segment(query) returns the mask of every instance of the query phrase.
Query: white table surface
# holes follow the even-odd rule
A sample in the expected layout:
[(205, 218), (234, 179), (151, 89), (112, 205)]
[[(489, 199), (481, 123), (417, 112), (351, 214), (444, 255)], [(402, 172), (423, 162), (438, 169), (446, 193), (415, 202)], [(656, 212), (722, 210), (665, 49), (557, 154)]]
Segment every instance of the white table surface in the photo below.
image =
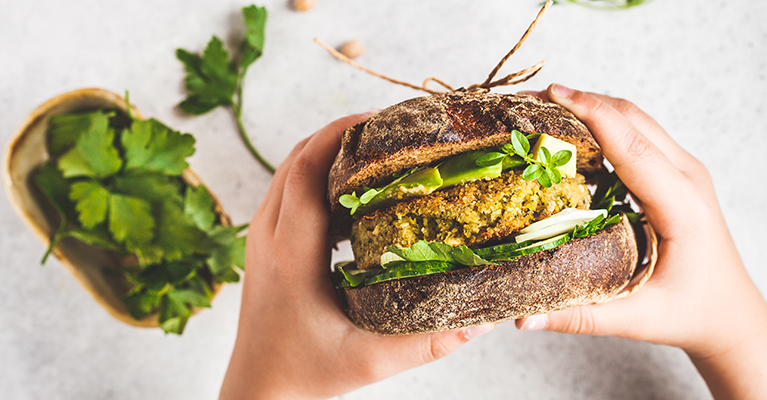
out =
[[(711, 171), (726, 218), (749, 272), (764, 294), (767, 289), (767, 274), (761, 252), (767, 242), (764, 183), (767, 148), (767, 1), (658, 0), (628, 11), (600, 12), (569, 5), (553, 7), (529, 40), (503, 71), (512, 72), (544, 59), (549, 63), (534, 80), (506, 91), (539, 89), (554, 82), (631, 99), (654, 117)], [(26, 115), (48, 98), (76, 88), (99, 87), (120, 93), (129, 89), (132, 101), (143, 112), (196, 137), (199, 145), (190, 163), (226, 205), (236, 223), (248, 222), (265, 193), (271, 176), (256, 164), (238, 139), (231, 115), (222, 109), (201, 117), (184, 117), (173, 107), (184, 98), (182, 65), (174, 57), (176, 47), (200, 52), (213, 33), (232, 43), (242, 31), (239, 12), (245, 1), (169, 0), (165, 1), (29, 0), (0, 0), (0, 142), (6, 143)], [(317, 1), (316, 8), (304, 14), (291, 10), (286, 0), (262, 0), (269, 12), (265, 55), (249, 69), (245, 86), (245, 122), (256, 145), (273, 163), (279, 163), (299, 140), (338, 117), (390, 105), (421, 94), (367, 75), (333, 59), (312, 41), (315, 36), (334, 46), (357, 37), (368, 50), (358, 61), (374, 70), (415, 83), (434, 75), (458, 87), (480, 82), (518, 38), (538, 11), (539, 0)], [(241, 285), (227, 285), (210, 308), (193, 317), (182, 337), (124, 325), (108, 315), (56, 260), (39, 266), (44, 248), (17, 218), (6, 199), (0, 201), (0, 276), (0, 397), (7, 399), (215, 399), (235, 340)], [(686, 356), (678, 349), (612, 338), (567, 336), (554, 333), (519, 332), (508, 322), (442, 360), (341, 397), (345, 399), (452, 399), (475, 398), (567, 399), (698, 399), (711, 396)]]

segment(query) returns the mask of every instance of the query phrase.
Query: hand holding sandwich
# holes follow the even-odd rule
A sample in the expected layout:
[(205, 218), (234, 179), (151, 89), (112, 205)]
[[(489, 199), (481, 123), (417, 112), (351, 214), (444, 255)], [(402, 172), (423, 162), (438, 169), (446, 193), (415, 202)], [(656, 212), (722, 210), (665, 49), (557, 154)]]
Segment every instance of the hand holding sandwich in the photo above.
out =
[(287, 398), (298, 399), (326, 398), (345, 393), (403, 371), (445, 356), (470, 339), (487, 331), (493, 326), (477, 326), (458, 330), (414, 336), (386, 337), (359, 330), (344, 313), (333, 286), (328, 278), (332, 242), (328, 235), (329, 215), (326, 196), (328, 170), (340, 147), (341, 133), (347, 128), (366, 119), (368, 114), (359, 114), (337, 120), (298, 144), (278, 169), (265, 198), (253, 218), (248, 236), (242, 306), (237, 340), (220, 395), (221, 399)]
[(588, 126), (621, 179), (641, 203), (648, 218), (660, 237), (659, 256), (655, 274), (645, 287), (630, 298), (594, 306), (585, 306), (516, 321), (521, 329), (543, 329), (567, 333), (614, 336), (680, 347), (687, 352), (717, 398), (762, 398), (767, 392), (767, 305), (745, 270), (721, 213), (709, 174), (702, 164), (679, 146), (657, 123), (630, 102), (553, 85), (538, 96), (563, 105)]

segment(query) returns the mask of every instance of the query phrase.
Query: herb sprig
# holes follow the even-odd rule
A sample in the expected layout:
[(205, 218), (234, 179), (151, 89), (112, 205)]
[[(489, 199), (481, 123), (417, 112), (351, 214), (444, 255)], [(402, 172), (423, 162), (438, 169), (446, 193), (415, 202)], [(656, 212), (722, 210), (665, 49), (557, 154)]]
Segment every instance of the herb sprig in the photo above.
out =
[[(536, 180), (543, 186), (548, 188), (555, 184), (559, 184), (562, 179), (561, 173), (558, 167), (566, 165), (572, 157), (572, 152), (568, 150), (561, 150), (552, 155), (546, 147), (540, 147), (539, 152), (539, 160), (535, 160), (530, 152), (530, 143), (529, 138), (517, 130), (511, 131), (511, 138), (510, 142), (499, 148), (498, 151), (491, 152), (476, 160), (477, 166), (484, 167), (495, 165), (502, 163), (509, 158), (516, 162), (522, 161), (528, 165), (523, 172), (522, 178), (529, 181)], [(533, 138), (535, 134), (529, 136)]]
[(220, 106), (230, 108), (234, 114), (240, 136), (251, 153), (261, 165), (274, 175), (275, 169), (257, 150), (248, 136), (242, 117), (243, 107), (242, 102), (243, 98), (242, 94), (245, 75), (249, 66), (263, 54), (267, 13), (265, 8), (252, 5), (241, 9), (246, 29), (245, 36), (241, 42), (238, 55), (233, 55), (231, 60), (222, 40), (214, 35), (201, 56), (182, 49), (177, 49), (176, 56), (184, 65), (187, 74), (184, 81), (189, 96), (179, 104), (179, 108), (186, 113), (193, 115), (202, 115)]
[(571, 3), (598, 10), (611, 10), (626, 9), (651, 2), (653, 0), (554, 0), (553, 5), (560, 4)]
[(47, 144), (51, 160), (35, 173), (34, 180), (60, 217), (60, 223), (43, 258), (43, 264), (61, 239), (71, 237), (95, 247), (113, 251), (125, 264), (121, 271), (133, 286), (124, 299), (129, 312), (136, 320), (158, 312), (160, 326), (167, 333), (181, 334), (195, 307), (209, 307), (214, 285), (220, 282), (237, 282), (240, 277), (235, 268), (244, 268), (244, 237), (238, 234), (248, 225), (233, 227), (219, 224), (213, 197), (204, 186), (193, 187), (185, 182), (180, 175), (189, 167), (186, 158), (194, 153), (195, 139), (190, 135), (174, 131), (155, 119), (139, 120), (110, 111), (99, 111), (73, 115), (58, 115), (51, 118)]

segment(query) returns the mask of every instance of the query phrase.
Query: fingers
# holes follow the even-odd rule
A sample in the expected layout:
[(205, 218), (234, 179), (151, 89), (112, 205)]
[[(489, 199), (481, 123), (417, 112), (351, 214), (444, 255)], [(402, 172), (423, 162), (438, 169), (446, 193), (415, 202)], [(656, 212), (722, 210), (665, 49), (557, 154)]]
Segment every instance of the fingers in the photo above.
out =
[(678, 169), (686, 170), (690, 164), (697, 163), (697, 160), (693, 157), (671, 138), (665, 130), (652, 118), (631, 102), (626, 100), (595, 93), (588, 93), (609, 105), (622, 115), (635, 127), (661, 150)]
[(625, 308), (615, 307), (615, 304), (605, 304), (601, 305), (593, 305), (581, 306), (547, 314), (536, 315), (516, 320), (515, 325), (520, 330), (543, 330), (569, 334), (576, 334), (606, 336), (614, 336), (632, 339), (644, 336), (637, 327), (627, 324), (626, 314), (629, 314)]
[(668, 195), (684, 190), (689, 183), (663, 152), (623, 115), (600, 98), (585, 92), (575, 91), (559, 85), (551, 85), (547, 91), (549, 99), (565, 107), (588, 126), (597, 141), (600, 145), (606, 158), (611, 162), (620, 178), (626, 185), (640, 200), (647, 209), (663, 212), (667, 215), (671, 215), (675, 212), (684, 212), (684, 202), (678, 197)]
[[(495, 324), (487, 324), (448, 331), (422, 334), (398, 336), (373, 336), (369, 333), (360, 331), (361, 337), (360, 343), (364, 344), (364, 350), (368, 356), (363, 358), (373, 362), (375, 370), (370, 372), (371, 381), (378, 381), (402, 371), (435, 361), (450, 354), (469, 341), (477, 338), (493, 329)], [(381, 362), (386, 359), (390, 362)]]
[(327, 178), (330, 167), (340, 148), (342, 133), (348, 128), (367, 119), (370, 113), (347, 116), (333, 122), (313, 135), (291, 164), (285, 178), (285, 184), (280, 213), (280, 224), (284, 224), (285, 228), (297, 234), (317, 234), (315, 230), (305, 231), (306, 227), (317, 228), (310, 222), (323, 222), (327, 217), (327, 203), (325, 198), (327, 189)]

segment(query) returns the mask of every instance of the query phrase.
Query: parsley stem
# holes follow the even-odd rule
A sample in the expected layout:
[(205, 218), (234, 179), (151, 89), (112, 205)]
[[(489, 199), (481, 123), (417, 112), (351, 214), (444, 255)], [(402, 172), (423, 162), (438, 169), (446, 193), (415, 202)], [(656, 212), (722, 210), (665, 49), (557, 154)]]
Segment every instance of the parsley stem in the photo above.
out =
[(232, 107), (238, 127), (239, 133), (243, 141), (251, 153), (261, 165), (273, 175), (277, 169), (269, 163), (257, 150), (249, 138), (242, 119), (242, 89), (241, 85), (238, 85), (237, 96), (237, 102)]

